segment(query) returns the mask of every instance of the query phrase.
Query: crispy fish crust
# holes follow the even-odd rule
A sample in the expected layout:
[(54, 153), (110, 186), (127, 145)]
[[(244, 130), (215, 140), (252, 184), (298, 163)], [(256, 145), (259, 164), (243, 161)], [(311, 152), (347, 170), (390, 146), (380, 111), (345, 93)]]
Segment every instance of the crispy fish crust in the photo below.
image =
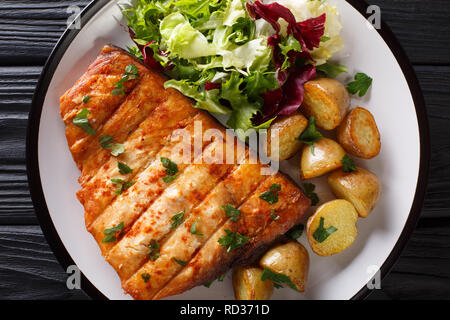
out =
[[(182, 292), (212, 280), (232, 266), (249, 260), (255, 252), (267, 246), (300, 221), (310, 203), (297, 186), (281, 174), (263, 175), (268, 168), (261, 164), (243, 143), (239, 142), (206, 113), (193, 108), (192, 102), (173, 89), (164, 89), (164, 77), (149, 70), (121, 49), (106, 46), (79, 81), (61, 97), (61, 114), (66, 126), (66, 133), (70, 150), (81, 172), (80, 181), (82, 188), (77, 195), (85, 210), (86, 226), (100, 246), (103, 255), (119, 274), (124, 290), (137, 299), (159, 299)], [(125, 82), (125, 95), (113, 96), (114, 84), (123, 77), (125, 66), (135, 64), (141, 72), (138, 79)], [(229, 252), (217, 241), (225, 235), (225, 229), (250, 238), (244, 246)], [(83, 108), (89, 109), (88, 120), (97, 135), (89, 135), (71, 122)], [(116, 143), (124, 144), (124, 152), (116, 157), (100, 146), (99, 137), (110, 135)], [(278, 203), (270, 204), (259, 197), (268, 190), (273, 183), (281, 185)], [(164, 182), (167, 172), (161, 160), (164, 156), (177, 164), (176, 179)], [(241, 218), (232, 222), (223, 206), (230, 205), (240, 210)], [(157, 259), (151, 259), (149, 246), (153, 241), (159, 244)], [(129, 186), (120, 193), (111, 179), (120, 179)], [(119, 226), (120, 230), (105, 243), (106, 230)], [(184, 213), (181, 224), (174, 226), (172, 217), (180, 212)], [(120, 173), (118, 162), (124, 163), (132, 169), (131, 173)], [(281, 217), (275, 221), (272, 217), (274, 213)], [(84, 96), (90, 96), (90, 101), (83, 102)], [(220, 132), (224, 138), (217, 137), (214, 133)]]

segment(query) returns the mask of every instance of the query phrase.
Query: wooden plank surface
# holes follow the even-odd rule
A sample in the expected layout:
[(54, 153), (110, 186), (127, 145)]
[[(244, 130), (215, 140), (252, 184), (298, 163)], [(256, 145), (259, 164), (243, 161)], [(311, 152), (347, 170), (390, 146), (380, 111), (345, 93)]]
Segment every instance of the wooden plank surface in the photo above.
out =
[[(73, 5), (83, 6), (89, 1), (59, 1), (16, 0), (0, 2), (0, 298), (21, 299), (75, 299), (86, 298), (82, 292), (68, 290), (65, 285), (65, 274), (48, 247), (37, 223), (28, 190), (25, 166), (25, 137), (27, 121), (32, 95), (43, 64), (66, 26), (68, 14), (67, 7)], [(382, 283), (382, 288), (371, 295), (372, 299), (450, 298), (450, 167), (450, 91), (450, 47), (447, 42), (450, 26), (450, 6), (447, 0), (373, 0), (369, 2), (380, 6), (383, 18), (397, 35), (413, 63), (425, 95), (430, 121), (432, 144), (432, 157), (430, 181), (421, 220), (409, 244), (391, 273)]]

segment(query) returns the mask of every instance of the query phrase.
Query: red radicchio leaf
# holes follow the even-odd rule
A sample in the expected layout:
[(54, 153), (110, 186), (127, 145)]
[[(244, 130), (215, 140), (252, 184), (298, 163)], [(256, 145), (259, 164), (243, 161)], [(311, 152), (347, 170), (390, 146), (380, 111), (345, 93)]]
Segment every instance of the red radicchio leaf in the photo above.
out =
[(321, 38), (324, 34), (325, 28), (326, 15), (325, 13), (318, 17), (309, 19), (298, 23), (297, 25), (300, 30), (301, 34), (308, 49), (312, 50), (319, 47)]
[(264, 100), (264, 105), (260, 113), (253, 119), (256, 124), (261, 124), (271, 119), (276, 116), (283, 115), (289, 115), (298, 110), (303, 102), (304, 94), (304, 84), (311, 79), (316, 77), (316, 68), (312, 65), (307, 65), (293, 69), (288, 77), (279, 89), (268, 91), (261, 95)]
[(163, 66), (153, 57), (154, 54), (152, 49), (148, 46), (155, 42), (156, 41), (152, 41), (148, 43), (144, 46), (139, 44), (134, 40), (135, 34), (135, 32), (130, 28), (128, 28), (129, 33), (131, 37), (131, 38), (141, 52), (143, 56), (144, 63), (153, 70), (157, 72), (163, 72), (164, 70)]
[(220, 89), (222, 87), (221, 83), (210, 82), (206, 82), (205, 86), (205, 90), (208, 91), (216, 89)]
[(278, 115), (289, 115), (297, 111), (303, 102), (304, 94), (304, 84), (308, 81), (316, 76), (316, 68), (312, 65), (307, 65), (295, 69), (291, 72), (283, 88), (283, 98), (279, 106), (278, 110)]

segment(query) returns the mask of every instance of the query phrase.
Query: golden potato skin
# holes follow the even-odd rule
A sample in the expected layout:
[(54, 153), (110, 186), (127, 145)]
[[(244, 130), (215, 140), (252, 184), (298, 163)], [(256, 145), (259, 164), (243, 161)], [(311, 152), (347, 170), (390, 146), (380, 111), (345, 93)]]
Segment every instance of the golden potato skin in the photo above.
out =
[(379, 131), (373, 115), (366, 109), (360, 107), (356, 107), (347, 114), (337, 131), (338, 142), (341, 144), (348, 153), (360, 158), (369, 159), (378, 155), (381, 148), (381, 140)]
[(270, 280), (261, 281), (261, 277), (263, 270), (259, 268), (249, 267), (238, 267), (233, 270), (232, 281), (236, 300), (269, 300), (273, 292), (274, 288), (273, 282)]
[[(301, 113), (297, 112), (288, 116), (281, 116), (273, 123), (268, 131), (267, 138), (267, 154), (272, 160), (281, 161), (288, 159), (295, 155), (301, 148), (302, 143), (296, 139), (301, 135), (308, 125), (308, 121)], [(278, 131), (279, 144), (277, 149), (277, 145), (272, 143), (276, 136), (275, 131)], [(274, 149), (272, 153), (272, 145)]]
[(336, 142), (330, 139), (324, 138), (314, 144), (314, 155), (309, 145), (304, 146), (301, 159), (301, 175), (302, 179), (309, 179), (321, 176), (329, 172), (342, 167), (341, 161), (347, 152)]
[[(312, 249), (315, 253), (321, 256), (329, 256), (340, 253), (350, 246), (354, 241), (356, 239), (357, 233), (356, 223), (358, 218), (358, 213), (352, 204), (346, 200), (334, 200), (321, 205), (316, 211), (308, 220), (307, 225), (307, 233), (309, 242)], [(321, 217), (324, 218), (324, 228), (327, 229), (331, 226), (335, 226), (338, 230), (332, 234), (324, 241), (320, 243), (314, 239), (313, 235), (319, 226)]]
[(369, 171), (358, 167), (356, 172), (346, 173), (341, 170), (338, 170), (332, 173), (328, 178), (328, 183), (333, 193), (339, 198), (344, 199), (352, 203), (356, 209), (360, 217), (366, 218), (377, 204), (381, 193), (381, 185), (380, 181), (376, 175)]
[(318, 127), (328, 130), (332, 130), (339, 126), (348, 110), (350, 103), (350, 97), (348, 92), (344, 85), (335, 79), (323, 78), (316, 79), (306, 82), (304, 86), (304, 101), (301, 109), (306, 116), (314, 116)]
[(260, 261), (260, 267), (267, 268), (274, 272), (286, 275), (297, 286), (298, 291), (303, 292), (305, 291), (309, 270), (309, 255), (305, 247), (296, 241), (290, 241), (290, 242), (276, 246), (271, 249), (264, 255)]

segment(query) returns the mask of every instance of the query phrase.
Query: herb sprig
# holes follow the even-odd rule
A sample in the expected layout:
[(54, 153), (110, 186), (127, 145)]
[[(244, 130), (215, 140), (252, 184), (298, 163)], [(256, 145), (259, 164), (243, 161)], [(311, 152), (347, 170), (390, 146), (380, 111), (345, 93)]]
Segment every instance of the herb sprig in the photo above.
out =
[(231, 251), (241, 247), (246, 244), (249, 240), (250, 238), (246, 236), (240, 234), (236, 232), (232, 232), (231, 230), (227, 229), (225, 231), (226, 235), (225, 235), (218, 240), (218, 243), (222, 245), (223, 247), (227, 247), (227, 252), (231, 252)]
[(270, 186), (270, 190), (265, 192), (261, 194), (260, 199), (261, 199), (267, 202), (272, 205), (278, 202), (278, 192), (281, 191), (281, 185), (279, 184), (273, 184)]
[(89, 121), (87, 117), (87, 116), (92, 113), (86, 108), (84, 108), (73, 118), (72, 123), (77, 126), (81, 128), (87, 133), (94, 136), (96, 135), (96, 131), (92, 128)]
[(129, 64), (125, 69), (123, 77), (117, 82), (113, 84), (115, 87), (112, 92), (113, 95), (125, 95), (125, 91), (124, 86), (125, 82), (139, 78), (140, 72), (138, 68), (133, 64)]
[(336, 227), (332, 226), (326, 229), (324, 227), (324, 220), (325, 220), (322, 216), (320, 219), (319, 226), (316, 230), (313, 235), (313, 237), (317, 242), (321, 243), (323, 242), (330, 236), (338, 230)]
[(107, 229), (104, 230), (105, 237), (104, 238), (102, 241), (103, 243), (107, 243), (116, 242), (117, 240), (117, 234), (124, 230), (124, 222), (122, 222), (111, 228)]
[(312, 154), (314, 155), (314, 144), (319, 141), (323, 138), (323, 135), (317, 130), (316, 126), (316, 122), (314, 118), (315, 117), (310, 117), (309, 122), (309, 124), (307, 128), (300, 136), (300, 137), (296, 139), (301, 142), (310, 146)]

